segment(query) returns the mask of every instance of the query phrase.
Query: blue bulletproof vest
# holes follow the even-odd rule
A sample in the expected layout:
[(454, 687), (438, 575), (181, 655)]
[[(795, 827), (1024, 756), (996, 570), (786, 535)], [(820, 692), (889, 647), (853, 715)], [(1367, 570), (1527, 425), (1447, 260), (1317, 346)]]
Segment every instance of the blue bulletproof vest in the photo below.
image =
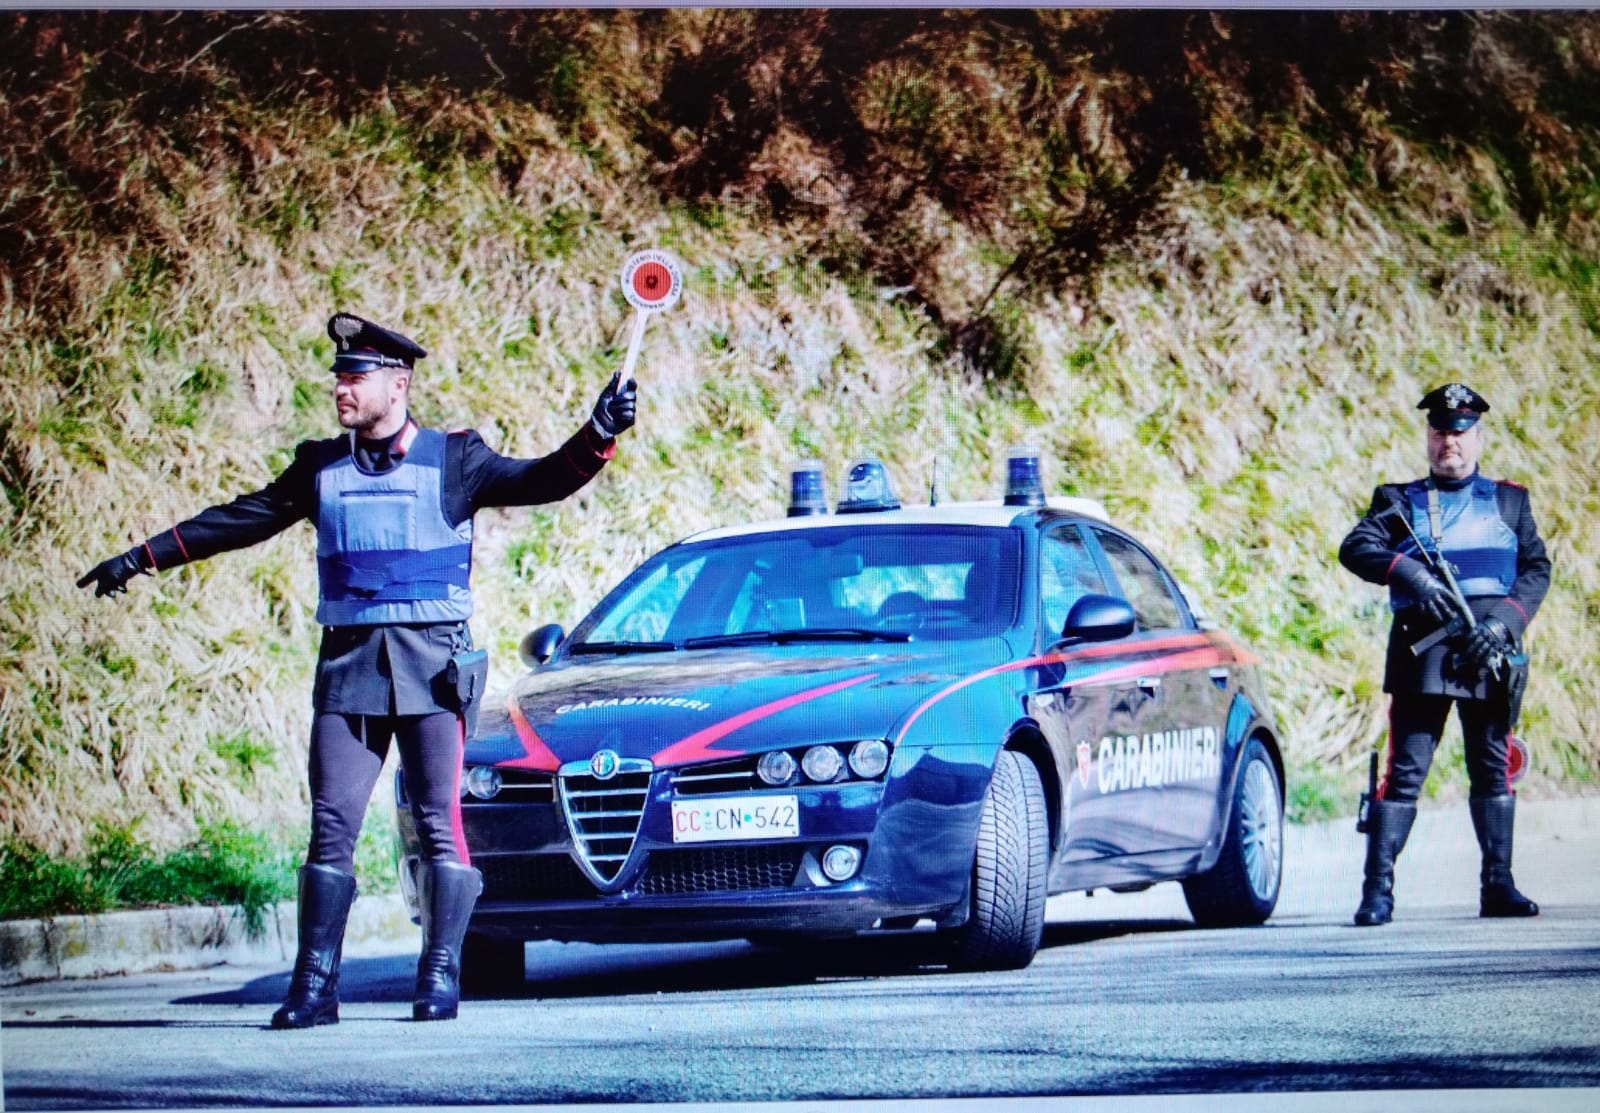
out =
[[(1405, 490), (1412, 530), (1430, 550), (1439, 552), (1449, 561), (1463, 595), (1469, 598), (1506, 596), (1510, 592), (1516, 577), (1518, 547), (1516, 536), (1500, 516), (1494, 481), (1479, 475), (1459, 490), (1438, 489), (1441, 522), (1436, 551), (1431, 532), (1428, 508), (1428, 485), (1424, 479), (1408, 484)], [(1399, 583), (1391, 583), (1391, 607), (1398, 611), (1416, 601)], [(1408, 535), (1396, 549), (1401, 554), (1426, 561)]]
[(459, 622), (469, 618), (473, 609), (469, 585), (472, 532), (471, 518), (453, 527), (444, 516), (441, 494), (446, 435), (435, 430), (419, 430), (400, 464), (378, 475), (361, 470), (352, 451), (320, 468), (316, 481), (318, 497), (317, 546), (320, 594), (316, 620), (326, 626)]

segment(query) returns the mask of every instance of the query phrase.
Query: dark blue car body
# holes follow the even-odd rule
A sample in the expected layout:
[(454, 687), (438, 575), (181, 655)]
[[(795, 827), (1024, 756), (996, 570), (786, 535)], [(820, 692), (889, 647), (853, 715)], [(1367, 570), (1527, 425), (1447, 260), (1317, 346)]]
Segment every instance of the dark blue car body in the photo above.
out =
[[(482, 710), (463, 765), (492, 768), (499, 788), (488, 800), (463, 794), (464, 834), (486, 886), (473, 917), (468, 959), (526, 939), (631, 940), (824, 937), (930, 925), (979, 967), (1024, 966), (1036, 948), (1046, 895), (1181, 879), (1200, 923), (1255, 924), (1271, 914), (1280, 878), (1283, 763), (1253, 654), (1236, 639), (1197, 618), (1178, 583), (1145, 549), (1086, 504), (1029, 508), (965, 505), (775, 522), (700, 535), (663, 551), (630, 576), (542, 663)], [(777, 786), (756, 772), (761, 756), (781, 749), (797, 761), (815, 746), (835, 747), (845, 769), (821, 784), (799, 771)], [(848, 762), (854, 746), (874, 739), (888, 746), (887, 768), (859, 776)], [(403, 882), (413, 874), (418, 847), (402, 787), (399, 814)], [(650, 592), (667, 592), (676, 568), (688, 589), (649, 616)], [(823, 868), (830, 848), (857, 864), (843, 881)], [(1009, 908), (1028, 922), (1018, 930), (989, 923)], [(634, 619), (615, 618), (628, 599), (645, 600)], [(649, 638), (616, 638), (631, 622)]]

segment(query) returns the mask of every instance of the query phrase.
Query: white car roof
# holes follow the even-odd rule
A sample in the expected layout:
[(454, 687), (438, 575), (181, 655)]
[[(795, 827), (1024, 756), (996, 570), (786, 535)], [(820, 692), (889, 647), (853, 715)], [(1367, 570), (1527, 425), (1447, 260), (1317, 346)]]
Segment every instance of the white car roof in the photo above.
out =
[[(1020, 518), (1036, 512), (1039, 508), (1022, 506), (1006, 506), (999, 500), (970, 502), (952, 502), (931, 506), (911, 506), (896, 510), (863, 512), (841, 515), (832, 513), (770, 520), (716, 528), (693, 535), (683, 540), (694, 542), (744, 536), (759, 533), (785, 532), (844, 525), (866, 528), (895, 525), (970, 525), (992, 527), (1008, 527)], [(1080, 515), (1109, 523), (1109, 517), (1099, 500), (1073, 497), (1053, 496), (1047, 499), (1046, 507)]]

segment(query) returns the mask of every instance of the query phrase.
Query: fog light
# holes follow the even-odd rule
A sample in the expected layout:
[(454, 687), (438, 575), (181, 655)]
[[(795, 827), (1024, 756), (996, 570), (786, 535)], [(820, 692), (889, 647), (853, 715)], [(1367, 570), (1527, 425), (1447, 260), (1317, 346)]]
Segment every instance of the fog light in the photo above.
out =
[(801, 765), (807, 777), (816, 782), (825, 783), (833, 781), (841, 771), (845, 761), (832, 746), (820, 745), (809, 748), (803, 757)]
[(861, 854), (857, 848), (846, 845), (834, 845), (825, 852), (822, 861), (823, 873), (834, 882), (844, 882), (854, 876), (860, 864)]
[(883, 773), (887, 766), (889, 758), (889, 748), (883, 740), (865, 740), (857, 743), (851, 750), (849, 760), (850, 767), (857, 776), (866, 779), (872, 779)]
[(502, 786), (502, 776), (498, 769), (491, 766), (475, 766), (468, 769), (465, 779), (466, 789), (473, 796), (479, 799), (487, 800), (497, 795)]
[(758, 763), (757, 772), (761, 779), (769, 785), (777, 786), (787, 784), (794, 775), (797, 763), (789, 753), (782, 751), (775, 751), (764, 754)]

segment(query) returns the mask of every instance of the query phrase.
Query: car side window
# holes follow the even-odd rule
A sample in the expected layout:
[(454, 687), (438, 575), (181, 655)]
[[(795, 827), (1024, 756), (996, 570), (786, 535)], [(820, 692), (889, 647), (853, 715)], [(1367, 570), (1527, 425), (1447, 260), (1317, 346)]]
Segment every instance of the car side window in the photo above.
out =
[(1085, 594), (1105, 594), (1105, 582), (1083, 537), (1074, 525), (1053, 530), (1045, 535), (1041, 549), (1041, 598), (1044, 625), (1052, 637), (1060, 635), (1073, 604)]
[(1163, 629), (1178, 628), (1184, 626), (1183, 613), (1173, 595), (1166, 577), (1150, 556), (1121, 536), (1096, 529), (1096, 536), (1133, 610), (1140, 629)]

